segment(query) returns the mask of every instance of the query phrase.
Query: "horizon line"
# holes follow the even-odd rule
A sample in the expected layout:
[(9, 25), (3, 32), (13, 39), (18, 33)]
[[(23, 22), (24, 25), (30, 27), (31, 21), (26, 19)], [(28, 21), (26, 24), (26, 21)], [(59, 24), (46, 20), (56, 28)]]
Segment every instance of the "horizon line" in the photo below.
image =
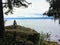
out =
[(4, 20), (12, 20), (17, 19), (15, 20), (26, 19), (55, 19), (52, 17), (19, 17), (21, 18), (17, 17), (13, 18), (12, 17), (8, 17), (6, 18), (5, 16)]

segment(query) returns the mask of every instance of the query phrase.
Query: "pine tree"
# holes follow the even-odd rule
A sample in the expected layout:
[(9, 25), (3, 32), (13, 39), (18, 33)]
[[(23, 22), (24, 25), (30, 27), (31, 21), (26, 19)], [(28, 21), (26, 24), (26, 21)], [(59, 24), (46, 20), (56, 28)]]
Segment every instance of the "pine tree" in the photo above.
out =
[(48, 11), (46, 11), (48, 12), (43, 14), (47, 14), (49, 16), (54, 16), (54, 18), (60, 18), (60, 0), (47, 0), (48, 3), (49, 1), (50, 6)]
[(4, 21), (3, 10), (2, 4), (2, 0), (0, 0), (0, 38), (2, 38), (4, 34), (4, 30), (5, 32), (4, 27)]

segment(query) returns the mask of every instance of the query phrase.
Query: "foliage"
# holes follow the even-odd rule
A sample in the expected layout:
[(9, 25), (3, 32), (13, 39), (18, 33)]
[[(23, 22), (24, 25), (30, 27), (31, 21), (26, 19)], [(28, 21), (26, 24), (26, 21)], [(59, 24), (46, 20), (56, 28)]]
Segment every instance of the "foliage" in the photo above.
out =
[[(13, 13), (13, 7), (17, 7), (18, 8), (24, 6), (26, 8), (28, 8), (28, 5), (32, 4), (30, 3), (29, 3), (25, 0), (7, 0), (7, 2), (5, 3), (1, 3), (4, 5), (2, 6), (9, 9), (4, 13), (7, 15), (8, 15), (9, 11), (12, 15)], [(24, 4), (24, 2), (25, 2), (25, 3)]]
[[(49, 10), (42, 15), (53, 16), (55, 20), (57, 19), (60, 19), (60, 5), (59, 7), (60, 3), (60, 0), (46, 0), (50, 5)], [(60, 24), (60, 20), (59, 20), (59, 24)]]
[(50, 41), (50, 35), (51, 34), (47, 33), (46, 34), (42, 32), (41, 34), (40, 32), (40, 45), (49, 45), (44, 42), (46, 41)]

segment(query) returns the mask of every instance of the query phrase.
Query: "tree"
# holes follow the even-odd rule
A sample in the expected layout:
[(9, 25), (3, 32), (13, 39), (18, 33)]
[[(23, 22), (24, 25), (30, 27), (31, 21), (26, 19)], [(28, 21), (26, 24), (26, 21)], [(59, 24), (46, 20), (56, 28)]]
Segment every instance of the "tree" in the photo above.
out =
[[(52, 15), (52, 16), (55, 15), (56, 16), (57, 15), (58, 16), (60, 14), (60, 6), (59, 6), (60, 5), (60, 0), (45, 0), (50, 3), (50, 6), (48, 12), (47, 12), (47, 15)], [(57, 14), (58, 14), (58, 15)]]
[(0, 0), (0, 38), (2, 38), (5, 30), (4, 29), (4, 19), (3, 16), (4, 18), (3, 13), (3, 9), (2, 4), (2, 0)]
[[(28, 6), (29, 5), (32, 3), (29, 3), (25, 0), (7, 0), (7, 2), (5, 3), (2, 2), (2, 0), (0, 0), (0, 38), (3, 38), (5, 30), (4, 27), (4, 19), (3, 12), (3, 8), (9, 8), (5, 13), (7, 16), (9, 12), (10, 13), (13, 14), (13, 7), (19, 7), (24, 6), (26, 9)], [(26, 4), (22, 2), (24, 2), (28, 3)], [(3, 5), (4, 3), (4, 7)], [(28, 5), (27, 6), (27, 4), (28, 4)]]
[(55, 9), (60, 9), (60, 5), (59, 7), (60, 3), (60, 0), (48, 0), (46, 1), (50, 3), (50, 8)]
[(45, 0), (50, 4), (49, 11), (48, 9), (47, 13), (43, 13), (49, 16), (53, 16), (55, 18), (59, 18), (60, 20), (60, 5), (59, 7), (60, 3), (60, 0)]

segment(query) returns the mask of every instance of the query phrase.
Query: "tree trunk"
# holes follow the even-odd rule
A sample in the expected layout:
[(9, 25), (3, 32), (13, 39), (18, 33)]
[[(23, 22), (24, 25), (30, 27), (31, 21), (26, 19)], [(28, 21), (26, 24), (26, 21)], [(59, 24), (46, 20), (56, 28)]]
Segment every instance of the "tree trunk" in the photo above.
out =
[(4, 21), (3, 10), (2, 4), (2, 0), (0, 0), (0, 38), (3, 38), (4, 34), (4, 30), (5, 32), (4, 27)]

